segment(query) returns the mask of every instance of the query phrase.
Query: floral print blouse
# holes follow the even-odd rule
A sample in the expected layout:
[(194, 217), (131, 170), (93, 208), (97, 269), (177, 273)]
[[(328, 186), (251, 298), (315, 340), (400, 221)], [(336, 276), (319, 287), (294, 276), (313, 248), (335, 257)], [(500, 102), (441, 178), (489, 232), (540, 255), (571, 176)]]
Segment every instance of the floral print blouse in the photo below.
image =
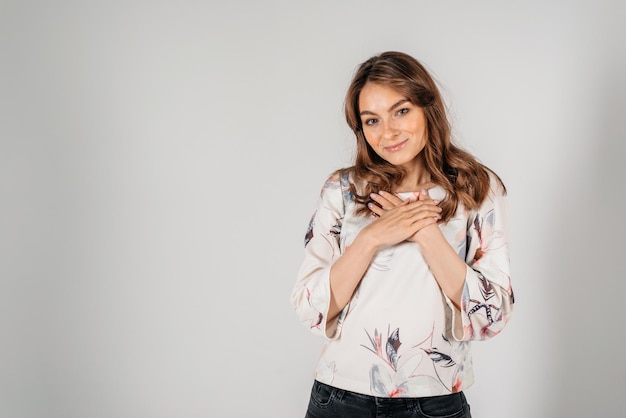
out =
[[(474, 382), (469, 341), (488, 339), (498, 334), (509, 320), (514, 300), (511, 284), (507, 231), (507, 209), (503, 189), (492, 176), (490, 194), (477, 211), (467, 211), (460, 205), (455, 215), (446, 223), (440, 223), (439, 227), (448, 241), (467, 265), (465, 281), (460, 310), (443, 294), (422, 255), (418, 243), (405, 242), (379, 250), (372, 261), (349, 303), (335, 320), (328, 322), (326, 318), (330, 301), (329, 271), (333, 263), (351, 243), (362, 228), (372, 221), (372, 217), (355, 215), (356, 204), (350, 191), (348, 175), (335, 173), (325, 182), (316, 208), (306, 233), (304, 257), (291, 296), (291, 302), (299, 318), (313, 333), (326, 339), (314, 376), (316, 380), (346, 390), (378, 397), (422, 397), (453, 393), (466, 389)], [(432, 199), (443, 200), (446, 190), (436, 186), (428, 191)], [(400, 193), (402, 199), (415, 198), (414, 193)]]

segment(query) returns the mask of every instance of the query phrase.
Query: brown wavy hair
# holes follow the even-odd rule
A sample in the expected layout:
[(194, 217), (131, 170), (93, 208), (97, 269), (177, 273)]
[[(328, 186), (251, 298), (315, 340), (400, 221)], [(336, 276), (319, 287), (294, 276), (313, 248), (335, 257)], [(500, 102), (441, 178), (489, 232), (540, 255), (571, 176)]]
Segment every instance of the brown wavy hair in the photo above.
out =
[(341, 171), (347, 171), (351, 177), (350, 189), (359, 205), (358, 213), (365, 214), (369, 211), (366, 204), (371, 201), (370, 193), (382, 190), (392, 192), (393, 186), (399, 184), (406, 175), (405, 169), (393, 165), (380, 157), (368, 144), (363, 133), (359, 107), (359, 96), (366, 83), (374, 83), (390, 87), (404, 95), (414, 104), (422, 108), (426, 119), (427, 129), (427, 142), (422, 152), (424, 166), (431, 177), (431, 181), (445, 189), (447, 196), (440, 204), (442, 211), (442, 222), (448, 221), (455, 213), (460, 201), (467, 209), (477, 209), (489, 194), (491, 172), (506, 194), (506, 189), (500, 178), (491, 170), (480, 162), (471, 154), (452, 143), (450, 126), (442, 97), (434, 80), (422, 64), (414, 58), (402, 52), (388, 51), (370, 58), (357, 68), (347, 92), (345, 102), (345, 114), (348, 125), (356, 135), (357, 145), (354, 165)]

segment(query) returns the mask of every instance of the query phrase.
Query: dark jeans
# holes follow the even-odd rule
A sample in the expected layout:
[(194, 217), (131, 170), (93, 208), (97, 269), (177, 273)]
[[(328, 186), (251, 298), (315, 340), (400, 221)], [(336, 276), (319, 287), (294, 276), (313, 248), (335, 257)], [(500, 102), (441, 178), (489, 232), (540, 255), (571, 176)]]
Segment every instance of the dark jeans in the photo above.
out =
[(307, 412), (305, 418), (383, 418), (471, 418), (470, 409), (463, 392), (440, 396), (416, 398), (382, 398), (364, 395), (340, 389), (315, 381), (311, 393)]

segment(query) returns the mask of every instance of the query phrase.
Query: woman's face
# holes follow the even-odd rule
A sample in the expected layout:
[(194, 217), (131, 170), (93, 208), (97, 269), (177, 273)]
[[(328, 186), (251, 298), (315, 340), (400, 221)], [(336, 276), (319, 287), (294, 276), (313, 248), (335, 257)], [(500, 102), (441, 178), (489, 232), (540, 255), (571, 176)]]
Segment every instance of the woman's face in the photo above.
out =
[(422, 108), (410, 102), (408, 98), (398, 91), (384, 85), (367, 82), (359, 95), (359, 108), (363, 131), (366, 141), (379, 156), (393, 165), (402, 166), (410, 170), (415, 168), (414, 162), (425, 146), (427, 141), (426, 119)]

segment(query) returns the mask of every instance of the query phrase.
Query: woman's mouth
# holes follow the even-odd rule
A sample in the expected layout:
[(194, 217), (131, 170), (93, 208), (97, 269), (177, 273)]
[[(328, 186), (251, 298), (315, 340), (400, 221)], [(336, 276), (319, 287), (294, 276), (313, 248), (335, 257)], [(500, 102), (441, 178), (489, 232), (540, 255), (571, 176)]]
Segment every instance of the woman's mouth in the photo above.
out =
[(392, 146), (384, 147), (384, 150), (388, 152), (396, 152), (402, 149), (406, 144), (408, 140), (408, 139)]

